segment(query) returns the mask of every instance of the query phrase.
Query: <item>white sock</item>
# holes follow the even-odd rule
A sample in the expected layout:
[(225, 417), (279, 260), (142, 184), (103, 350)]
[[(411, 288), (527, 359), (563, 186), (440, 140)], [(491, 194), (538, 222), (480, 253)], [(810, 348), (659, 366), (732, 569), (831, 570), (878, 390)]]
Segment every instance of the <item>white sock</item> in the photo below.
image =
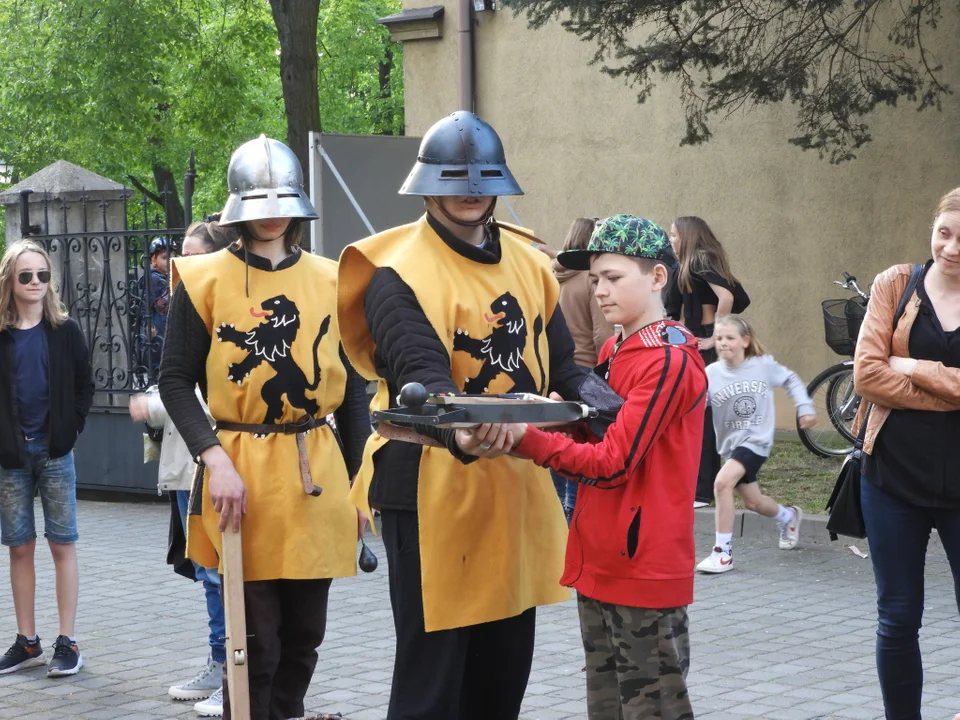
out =
[(716, 546), (728, 554), (732, 553), (732, 533), (722, 533), (716, 532)]
[(791, 509), (778, 504), (778, 512), (775, 518), (778, 524), (782, 526), (791, 522), (794, 518), (794, 511)]
[(32, 644), (36, 643), (38, 639), (38, 635), (35, 634), (31, 636), (25, 636), (28, 643)]

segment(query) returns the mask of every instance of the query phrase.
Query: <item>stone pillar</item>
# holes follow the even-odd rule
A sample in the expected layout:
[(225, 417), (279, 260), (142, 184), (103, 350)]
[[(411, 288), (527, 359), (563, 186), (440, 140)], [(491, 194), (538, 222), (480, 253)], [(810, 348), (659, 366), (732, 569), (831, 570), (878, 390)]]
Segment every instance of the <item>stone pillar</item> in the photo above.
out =
[(132, 194), (120, 184), (64, 161), (59, 161), (28, 178), (0, 195), (6, 214), (6, 241), (8, 246), (21, 238), (20, 190), (29, 188), (29, 224), (34, 227), (29, 236), (44, 246), (50, 254), (56, 288), (71, 317), (78, 322), (90, 348), (96, 388), (95, 406), (124, 405), (126, 397), (108, 391), (132, 389), (131, 364), (133, 335), (131, 331), (129, 285), (134, 273), (128, 270), (131, 262), (141, 262), (142, 248), (129, 249), (123, 233), (126, 229), (125, 199)]

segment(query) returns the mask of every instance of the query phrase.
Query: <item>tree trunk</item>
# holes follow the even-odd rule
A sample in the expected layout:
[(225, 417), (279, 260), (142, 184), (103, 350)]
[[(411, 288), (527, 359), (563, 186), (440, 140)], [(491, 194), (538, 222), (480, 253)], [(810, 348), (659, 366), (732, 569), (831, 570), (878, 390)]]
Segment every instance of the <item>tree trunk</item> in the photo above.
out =
[(171, 170), (162, 166), (154, 165), (152, 169), (158, 194), (164, 201), (164, 217), (165, 221), (164, 228), (184, 228), (184, 209), (178, 193), (178, 186), (176, 178)]
[(321, 131), (318, 86), (317, 29), (320, 0), (269, 0), (277, 29), (280, 46), (280, 70), (287, 121), (287, 143), (300, 161), (304, 176), (304, 184), (309, 192), (309, 131)]
[[(391, 96), (391, 88), (390, 81), (393, 64), (393, 53), (387, 43), (384, 49), (384, 57), (379, 63), (379, 76), (380, 98), (387, 98)], [(393, 135), (392, 122), (392, 114), (382, 113), (378, 123), (380, 133), (386, 135)]]

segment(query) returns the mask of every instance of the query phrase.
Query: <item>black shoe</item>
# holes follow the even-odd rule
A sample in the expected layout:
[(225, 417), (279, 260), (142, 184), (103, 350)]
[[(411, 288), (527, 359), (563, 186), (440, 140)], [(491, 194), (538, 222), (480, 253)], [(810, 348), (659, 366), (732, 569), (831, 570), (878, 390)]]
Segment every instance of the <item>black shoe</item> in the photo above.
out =
[(43, 665), (45, 661), (44, 653), (39, 638), (32, 644), (28, 642), (25, 636), (18, 634), (14, 643), (0, 660), (0, 675), (15, 672), (22, 669)]
[(55, 649), (53, 658), (49, 664), (47, 675), (49, 677), (58, 677), (72, 675), (76, 674), (81, 668), (83, 663), (81, 655), (77, 645), (72, 643), (66, 636), (60, 635), (57, 639), (54, 647)]

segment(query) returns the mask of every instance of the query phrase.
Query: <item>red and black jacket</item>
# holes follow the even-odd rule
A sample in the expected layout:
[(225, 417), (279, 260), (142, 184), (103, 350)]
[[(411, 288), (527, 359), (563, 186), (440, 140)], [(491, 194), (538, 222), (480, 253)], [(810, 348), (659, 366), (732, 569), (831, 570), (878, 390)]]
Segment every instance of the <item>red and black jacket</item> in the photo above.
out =
[(611, 338), (601, 350), (598, 370), (604, 370), (609, 385), (626, 400), (602, 441), (577, 442), (560, 434), (529, 428), (516, 452), (581, 483), (570, 531), (562, 583), (595, 600), (633, 607), (664, 608), (683, 606), (692, 602), (695, 553), (693, 530), (693, 505), (702, 439), (707, 381), (696, 340), (683, 325), (662, 320), (638, 331), (615, 349), (619, 337)]

